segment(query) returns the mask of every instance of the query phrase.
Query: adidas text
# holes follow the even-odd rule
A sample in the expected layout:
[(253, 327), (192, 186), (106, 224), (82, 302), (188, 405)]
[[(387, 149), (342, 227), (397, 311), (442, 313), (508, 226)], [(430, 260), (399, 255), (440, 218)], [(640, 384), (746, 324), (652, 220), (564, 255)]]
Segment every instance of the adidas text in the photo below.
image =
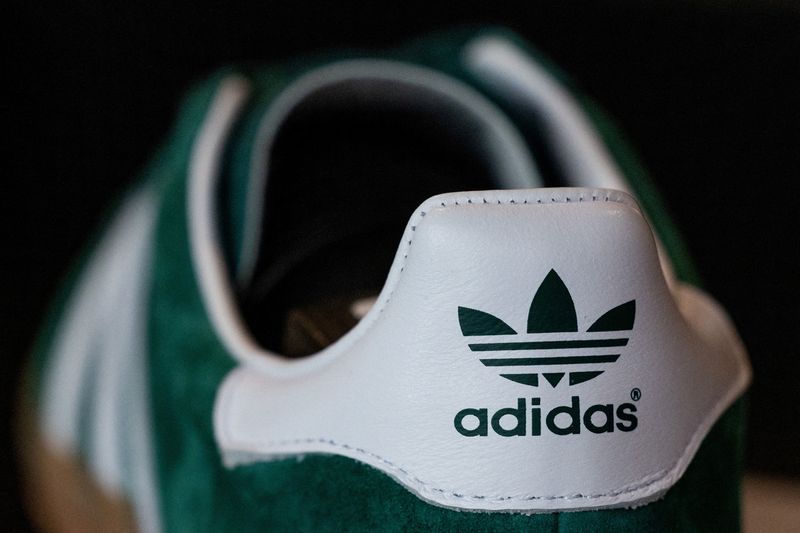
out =
[(516, 407), (507, 407), (499, 409), (490, 416), (488, 408), (464, 408), (454, 416), (454, 427), (462, 435), (468, 437), (488, 436), (490, 429), (496, 434), (503, 437), (522, 436), (540, 436), (544, 428), (551, 433), (557, 435), (569, 435), (580, 434), (583, 427), (591, 433), (610, 433), (615, 431), (632, 432), (638, 427), (637, 408), (633, 403), (624, 403), (616, 407), (612, 404), (598, 404), (589, 406), (585, 411), (581, 411), (579, 396), (571, 396), (571, 405), (560, 405), (551, 409), (544, 414), (540, 398), (531, 398), (529, 410), (525, 398), (518, 398)]

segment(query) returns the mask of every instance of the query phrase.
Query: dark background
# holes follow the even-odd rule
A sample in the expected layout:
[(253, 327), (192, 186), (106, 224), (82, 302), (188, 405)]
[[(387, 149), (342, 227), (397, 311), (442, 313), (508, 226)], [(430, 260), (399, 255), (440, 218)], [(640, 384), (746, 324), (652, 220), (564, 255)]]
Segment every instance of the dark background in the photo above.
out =
[[(194, 2), (185, 0), (155, 3), (74, 0), (69, 3), (12, 1), (4, 10), (3, 48), (7, 55), (2, 85), (11, 93), (3, 100), (6, 140), (2, 187), (2, 329), (0, 333), (0, 386), (4, 419), (12, 418), (16, 378), (46, 306), (70, 262), (113, 199), (140, 170), (168, 131), (179, 99), (190, 84), (221, 64), (245, 61), (270, 62), (332, 46), (392, 46), (413, 35), (458, 24), (487, 23), (509, 25), (549, 55), (614, 116), (657, 181), (685, 235), (710, 292), (727, 306), (750, 350), (755, 371), (748, 441), (748, 467), (769, 473), (800, 476), (800, 352), (796, 338), (800, 294), (797, 208), (800, 174), (800, 4), (789, 2), (713, 2), (553, 1), (506, 4), (502, 2), (316, 2)], [(4, 529), (24, 529), (13, 457), (4, 425), (0, 522)]]

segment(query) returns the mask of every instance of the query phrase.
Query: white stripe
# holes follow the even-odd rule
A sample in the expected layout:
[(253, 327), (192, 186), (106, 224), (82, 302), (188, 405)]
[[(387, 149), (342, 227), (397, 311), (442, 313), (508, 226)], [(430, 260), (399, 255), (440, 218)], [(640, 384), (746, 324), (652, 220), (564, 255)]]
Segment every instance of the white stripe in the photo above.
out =
[(125, 438), (128, 421), (124, 415), (129, 403), (139, 391), (130, 390), (128, 381), (134, 371), (145, 372), (144, 366), (140, 364), (146, 357), (147, 288), (149, 284), (152, 246), (152, 233), (156, 204), (151, 192), (133, 199), (123, 220), (125, 234), (113, 245), (115, 250), (106, 264), (109, 284), (101, 300), (95, 302), (99, 313), (97, 337), (96, 387), (93, 393), (94, 402), (89, 461), (102, 487), (118, 487), (123, 484), (124, 478), (122, 453), (127, 444)]
[(98, 245), (85, 271), (81, 276), (65, 308), (64, 317), (56, 330), (45, 370), (42, 389), (43, 399), (43, 427), (52, 444), (64, 452), (77, 453), (79, 434), (81, 398), (85, 397), (86, 373), (91, 369), (97, 369), (103, 356), (103, 352), (98, 345), (106, 335), (108, 323), (114, 320), (112, 305), (119, 291), (132, 281), (119, 276), (115, 269), (119, 267), (120, 259), (125, 258), (129, 243), (141, 241), (149, 223), (144, 217), (152, 215), (147, 208), (148, 203), (142, 195), (128, 202), (117, 216)]
[[(539, 120), (544, 126), (544, 134), (549, 137), (551, 148), (563, 170), (569, 186), (614, 189), (633, 194), (626, 178), (614, 160), (594, 127), (575, 99), (545, 68), (531, 60), (526, 53), (506, 39), (495, 36), (477, 38), (466, 46), (464, 58), (468, 69), (521, 108), (529, 111), (532, 119)], [(659, 235), (655, 234), (657, 247), (662, 269), (669, 284), (675, 283), (674, 268)]]
[(529, 110), (533, 116), (543, 123), (545, 135), (549, 136), (552, 148), (569, 181), (568, 186), (606, 188), (629, 191), (626, 180), (596, 132), (574, 99), (542, 66), (535, 63), (517, 47), (503, 38), (493, 36), (478, 38), (466, 47), (464, 56), (467, 68), (518, 105)]
[[(152, 188), (143, 188), (125, 203), (100, 242), (65, 309), (64, 319), (56, 332), (42, 382), (42, 431), (49, 446), (61, 453), (75, 456), (84, 450), (89, 470), (105, 493), (118, 496), (126, 495), (132, 499), (140, 528), (144, 531), (160, 531), (160, 526), (152, 456), (152, 430), (149, 414), (146, 375), (147, 340), (146, 336), (147, 310), (154, 226), (157, 209), (157, 199)], [(78, 449), (83, 438), (88, 444), (88, 450)], [(80, 435), (83, 426), (89, 433)]]

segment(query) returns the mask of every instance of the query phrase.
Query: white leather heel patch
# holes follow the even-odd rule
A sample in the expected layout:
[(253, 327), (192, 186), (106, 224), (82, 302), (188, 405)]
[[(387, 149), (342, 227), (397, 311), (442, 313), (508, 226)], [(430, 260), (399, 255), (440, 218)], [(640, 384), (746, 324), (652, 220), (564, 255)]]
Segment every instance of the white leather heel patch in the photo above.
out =
[(623, 192), (597, 189), (541, 189), (448, 194), (428, 199), (412, 217), (383, 292), (374, 307), (353, 331), (323, 352), (294, 363), (269, 359), (235, 369), (220, 388), (215, 409), (215, 434), (228, 466), (318, 452), (351, 457), (385, 472), (421, 498), (438, 505), (470, 510), (540, 512), (640, 505), (660, 496), (680, 478), (710, 427), (747, 386), (750, 374), (746, 355), (731, 325), (717, 306), (699, 291), (678, 284), (672, 293), (663, 277), (651, 232), (634, 200)]

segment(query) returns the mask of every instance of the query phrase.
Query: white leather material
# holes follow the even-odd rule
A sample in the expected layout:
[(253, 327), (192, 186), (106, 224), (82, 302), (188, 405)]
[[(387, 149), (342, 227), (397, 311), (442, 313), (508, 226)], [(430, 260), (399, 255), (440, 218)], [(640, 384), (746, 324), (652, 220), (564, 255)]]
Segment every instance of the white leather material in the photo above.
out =
[(66, 456), (79, 456), (105, 493), (128, 498), (132, 502), (139, 530), (146, 533), (161, 531), (155, 476), (155, 464), (147, 382), (147, 315), (154, 228), (159, 205), (156, 192), (152, 186), (146, 184), (128, 198), (87, 261), (87, 267), (72, 290), (48, 351), (47, 362), (43, 370), (40, 404), (40, 427), (48, 448)]
[[(598, 189), (541, 189), (447, 194), (427, 200), (412, 217), (384, 289), (374, 307), (352, 332), (324, 351), (304, 360), (241, 365), (226, 378), (215, 403), (215, 434), (228, 465), (318, 453), (348, 456), (385, 472), (421, 498), (441, 506), (474, 510), (537, 512), (641, 505), (658, 497), (680, 478), (709, 428), (746, 387), (750, 374), (745, 352), (724, 313), (700, 291), (677, 283), (671, 292), (663, 277), (651, 232), (635, 201), (623, 192)], [(578, 332), (527, 333), (528, 312), (535, 293), (554, 270), (573, 300)], [(518, 334), (465, 336), (459, 321), (459, 306), (492, 314)], [(608, 310), (635, 300), (635, 320), (630, 331), (586, 331)], [(491, 423), (492, 415), (502, 408), (516, 408), (521, 400), (526, 416), (524, 435), (501, 436)], [(578, 397), (580, 416), (576, 433), (559, 435), (548, 427), (546, 414), (558, 406), (572, 406)], [(456, 415), (464, 409), (487, 409), (487, 435), (466, 436), (456, 429)], [(568, 348), (473, 352), (469, 345), (504, 342), (534, 343), (578, 340)], [(543, 358), (560, 363), (533, 367), (484, 366), (482, 358)], [(600, 370), (602, 375), (571, 386), (566, 375), (553, 387), (543, 373)], [(509, 372), (538, 372), (538, 387), (515, 382), (500, 375)], [(563, 363), (564, 358), (598, 355), (619, 357), (604, 364)], [(605, 431), (590, 432), (583, 413), (595, 406), (613, 405), (587, 422)], [(587, 348), (580, 344), (625, 337), (625, 345)], [(539, 436), (531, 412), (533, 398), (539, 399), (541, 412)], [(569, 427), (569, 414), (554, 417), (556, 428)], [(470, 414), (461, 423), (468, 433), (479, 420)], [(501, 431), (515, 426), (513, 415), (500, 419)]]

